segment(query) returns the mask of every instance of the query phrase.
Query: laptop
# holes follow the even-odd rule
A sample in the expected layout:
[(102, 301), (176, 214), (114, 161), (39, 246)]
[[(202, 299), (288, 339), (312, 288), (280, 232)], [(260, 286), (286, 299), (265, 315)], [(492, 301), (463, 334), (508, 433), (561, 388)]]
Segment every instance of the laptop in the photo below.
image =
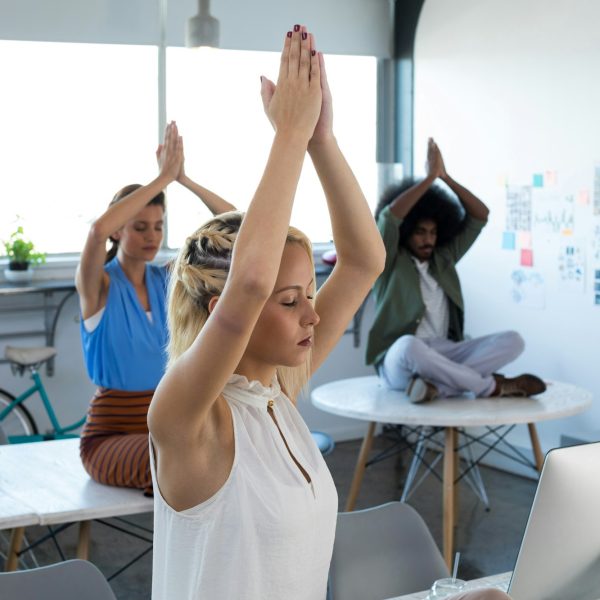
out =
[(600, 442), (551, 450), (546, 457), (508, 591), (509, 595), (515, 600), (600, 600)]

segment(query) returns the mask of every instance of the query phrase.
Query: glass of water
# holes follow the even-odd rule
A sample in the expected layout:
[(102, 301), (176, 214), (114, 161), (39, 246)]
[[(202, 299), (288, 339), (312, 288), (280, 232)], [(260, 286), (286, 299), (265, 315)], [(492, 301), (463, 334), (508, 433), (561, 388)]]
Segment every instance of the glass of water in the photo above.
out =
[(466, 583), (464, 580), (451, 578), (444, 578), (435, 581), (432, 586), (431, 590), (428, 597), (428, 600), (435, 600), (443, 598), (447, 598), (460, 591), (465, 587)]

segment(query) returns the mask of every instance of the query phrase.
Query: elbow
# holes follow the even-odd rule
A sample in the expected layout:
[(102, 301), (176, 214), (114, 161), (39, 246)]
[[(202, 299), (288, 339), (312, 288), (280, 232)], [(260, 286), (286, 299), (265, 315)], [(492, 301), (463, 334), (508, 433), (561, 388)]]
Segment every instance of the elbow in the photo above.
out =
[(107, 230), (100, 220), (95, 220), (92, 224), (89, 231), (88, 238), (92, 240), (95, 244), (104, 244), (113, 232)]
[(374, 282), (384, 270), (386, 259), (386, 252), (384, 244), (379, 236), (378, 239), (373, 248), (370, 259), (366, 267)]
[(387, 257), (387, 253), (383, 242), (380, 237), (379, 239), (375, 269), (376, 272), (375, 277), (376, 279), (384, 270), (385, 266)]
[(235, 293), (240, 296), (246, 298), (250, 301), (266, 302), (272, 293), (275, 282), (267, 277), (262, 276), (251, 269), (243, 269), (241, 274), (234, 274), (230, 272), (228, 283), (228, 287), (235, 289)]
[(386, 259), (386, 249), (379, 235), (370, 247), (368, 252), (364, 253), (359, 257), (355, 257), (354, 260), (343, 257), (338, 255), (337, 265), (351, 268), (364, 280), (368, 280), (371, 286), (384, 270)]

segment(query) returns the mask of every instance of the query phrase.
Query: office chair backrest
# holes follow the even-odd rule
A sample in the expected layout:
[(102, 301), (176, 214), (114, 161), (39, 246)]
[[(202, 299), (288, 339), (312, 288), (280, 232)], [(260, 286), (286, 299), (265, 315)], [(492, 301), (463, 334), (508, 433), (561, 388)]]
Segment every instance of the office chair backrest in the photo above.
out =
[(92, 563), (77, 559), (29, 570), (0, 573), (0, 599), (5, 600), (38, 600), (42, 598), (46, 600), (117, 600), (109, 584), (100, 571)]
[(434, 580), (450, 576), (442, 556), (422, 518), (411, 506), (398, 502), (391, 502), (377, 507), (348, 513), (339, 513), (330, 574), (330, 590), (331, 600), (378, 600), (428, 589)]

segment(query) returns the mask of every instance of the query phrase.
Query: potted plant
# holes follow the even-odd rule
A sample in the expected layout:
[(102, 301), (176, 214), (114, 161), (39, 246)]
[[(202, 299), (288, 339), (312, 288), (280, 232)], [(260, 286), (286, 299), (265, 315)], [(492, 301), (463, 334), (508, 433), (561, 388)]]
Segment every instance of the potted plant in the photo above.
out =
[(8, 240), (4, 242), (5, 251), (9, 261), (8, 268), (4, 272), (5, 276), (8, 281), (27, 281), (31, 280), (33, 273), (31, 265), (43, 263), (45, 262), (46, 255), (35, 250), (33, 242), (25, 238), (22, 226), (18, 226), (16, 230), (10, 236)]

